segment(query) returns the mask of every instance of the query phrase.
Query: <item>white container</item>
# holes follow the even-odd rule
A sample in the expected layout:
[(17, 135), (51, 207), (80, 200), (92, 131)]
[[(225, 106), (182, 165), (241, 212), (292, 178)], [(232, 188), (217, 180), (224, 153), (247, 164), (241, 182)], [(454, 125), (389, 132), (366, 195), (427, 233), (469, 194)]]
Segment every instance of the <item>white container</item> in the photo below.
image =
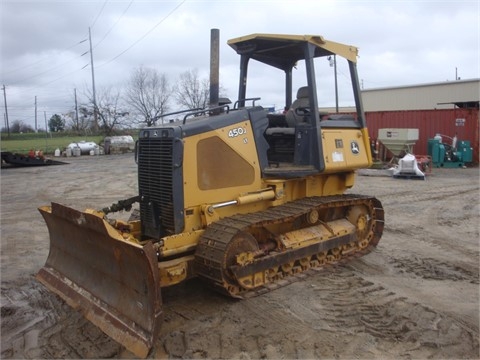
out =
[(73, 155), (73, 156), (78, 157), (76, 156), (81, 156), (81, 149), (78, 147), (76, 147), (72, 149)]
[(132, 136), (113, 136), (104, 138), (104, 150), (105, 154), (121, 153), (130, 152), (134, 150), (135, 146), (135, 142)]
[(68, 145), (69, 146), (67, 147), (72, 149), (72, 152), (75, 148), (79, 148), (80, 150), (80, 154), (87, 155), (91, 152), (89, 151), (92, 150), (97, 146), (98, 146), (95, 142), (91, 142), (81, 141), (77, 143), (72, 143)]
[(57, 148), (54, 153), (55, 158), (56, 157), (59, 157), (61, 154), (60, 150), (61, 149)]
[(72, 148), (68, 147), (67, 147), (65, 151), (66, 158), (67, 157), (71, 157), (72, 155)]

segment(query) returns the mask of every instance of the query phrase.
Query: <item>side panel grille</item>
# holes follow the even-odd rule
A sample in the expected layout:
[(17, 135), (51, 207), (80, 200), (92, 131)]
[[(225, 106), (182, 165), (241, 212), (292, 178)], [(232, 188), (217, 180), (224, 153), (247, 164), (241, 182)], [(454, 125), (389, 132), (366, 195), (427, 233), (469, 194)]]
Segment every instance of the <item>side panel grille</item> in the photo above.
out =
[[(144, 238), (152, 238), (157, 239), (165, 235), (177, 233), (183, 231), (183, 187), (181, 161), (176, 160), (183, 158), (183, 148), (180, 141), (172, 136), (152, 136), (159, 133), (150, 129), (142, 132), (137, 148), (138, 174), (138, 180), (140, 199), (140, 213), (142, 224), (142, 234)], [(174, 131), (170, 130), (162, 130), (164, 135)]]

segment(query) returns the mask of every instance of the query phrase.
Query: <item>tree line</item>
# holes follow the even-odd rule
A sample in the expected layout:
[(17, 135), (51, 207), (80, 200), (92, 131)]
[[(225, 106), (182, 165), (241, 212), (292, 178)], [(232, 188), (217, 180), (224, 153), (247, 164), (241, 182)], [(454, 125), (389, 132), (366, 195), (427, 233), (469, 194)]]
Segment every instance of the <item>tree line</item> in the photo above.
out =
[[(178, 80), (172, 85), (166, 74), (159, 72), (155, 69), (141, 66), (133, 71), (125, 88), (121, 89), (111, 87), (98, 89), (94, 97), (91, 90), (86, 90), (84, 96), (86, 100), (67, 113), (52, 115), (48, 122), (48, 131), (53, 132), (63, 131), (103, 133), (110, 136), (119, 130), (129, 128), (149, 127), (163, 121), (162, 115), (172, 112), (172, 104), (183, 109), (191, 109), (206, 108), (209, 104), (209, 93), (210, 87), (209, 78), (200, 78), (197, 68), (180, 73)], [(9, 129), (10, 133), (34, 132), (33, 128), (19, 120), (14, 120)], [(6, 128), (2, 128), (1, 132), (7, 132)]]

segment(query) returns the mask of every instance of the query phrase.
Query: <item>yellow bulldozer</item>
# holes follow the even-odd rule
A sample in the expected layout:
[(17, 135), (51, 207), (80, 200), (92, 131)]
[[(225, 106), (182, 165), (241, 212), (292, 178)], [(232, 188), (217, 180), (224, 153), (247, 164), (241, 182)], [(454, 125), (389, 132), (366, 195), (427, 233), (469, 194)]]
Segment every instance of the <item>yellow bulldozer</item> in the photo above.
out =
[[(373, 197), (344, 193), (354, 185), (356, 169), (370, 167), (372, 160), (356, 65), (358, 48), (326, 40), (322, 36), (300, 35), (254, 34), (229, 40), (228, 44), (240, 55), (240, 77), (238, 99), (235, 103), (181, 113), (176, 121), (140, 130), (134, 157), (138, 165), (138, 194), (102, 210), (77, 210), (55, 203), (40, 208), (50, 233), (50, 251), (44, 266), (36, 278), (111, 337), (139, 357), (146, 357), (159, 334), (162, 320), (161, 288), (174, 285), (195, 277), (228, 296), (242, 298), (258, 295), (285, 285), (314, 272), (312, 268), (324, 267), (368, 253), (379, 242), (384, 226), (384, 213), (380, 201)], [(350, 73), (351, 88), (356, 109), (353, 115), (319, 113), (315, 67), (315, 61), (333, 56), (345, 59)], [(253, 61), (258, 66), (274, 67), (284, 77), (285, 109), (284, 113), (271, 113), (255, 103), (260, 98), (247, 98), (247, 70)], [(131, 208), (138, 201), (138, 215), (123, 221), (112, 219), (110, 213)], [(305, 70), (305, 86), (300, 87), (293, 102), (293, 76), (297, 66)]]

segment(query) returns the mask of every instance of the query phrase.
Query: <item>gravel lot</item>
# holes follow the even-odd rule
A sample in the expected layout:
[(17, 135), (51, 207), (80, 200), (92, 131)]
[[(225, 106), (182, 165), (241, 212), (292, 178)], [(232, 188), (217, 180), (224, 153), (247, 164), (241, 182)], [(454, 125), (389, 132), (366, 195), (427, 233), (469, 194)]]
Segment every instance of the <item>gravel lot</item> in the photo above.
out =
[[(261, 296), (241, 301), (229, 299), (213, 292), (194, 279), (163, 291), (165, 322), (150, 358), (209, 358), (268, 359), (347, 358), (479, 358), (479, 168), (462, 169), (434, 169), (426, 181), (394, 179), (379, 171), (364, 171), (350, 192), (373, 195), (381, 200), (385, 209), (386, 224), (383, 237), (375, 251), (364, 257), (317, 272), (314, 276)], [(1, 357), (5, 359), (62, 358), (128, 358), (133, 356), (39, 284), (33, 277), (44, 263), (48, 254), (48, 231), (36, 207), (55, 201), (79, 209), (88, 207), (101, 208), (136, 194), (136, 165), (132, 154), (71, 158), (68, 165), (1, 170)]]

